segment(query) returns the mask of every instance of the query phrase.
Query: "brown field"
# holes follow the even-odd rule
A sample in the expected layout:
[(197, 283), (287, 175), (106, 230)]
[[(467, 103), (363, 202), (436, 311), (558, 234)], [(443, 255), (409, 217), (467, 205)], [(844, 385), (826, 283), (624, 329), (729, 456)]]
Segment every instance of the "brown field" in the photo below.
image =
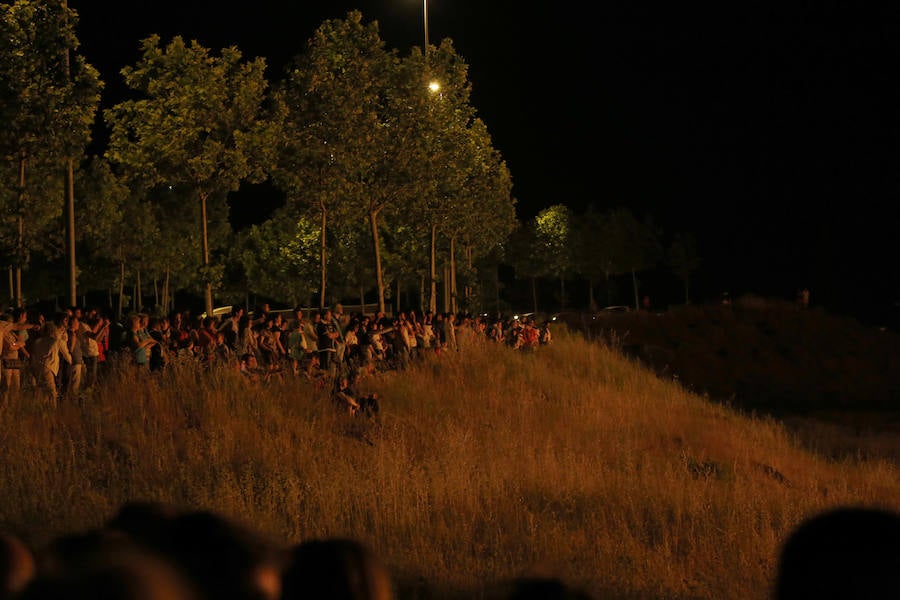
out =
[(19, 535), (37, 550), (56, 536), (101, 525), (127, 500), (153, 500), (216, 511), (257, 528), (279, 544), (317, 537), (349, 535), (367, 542), (390, 566), (402, 598), (491, 598), (512, 578), (527, 575), (555, 576), (600, 598), (766, 599), (773, 580), (779, 548), (790, 531), (804, 519), (829, 508), (848, 505), (900, 509), (897, 437), (879, 439), (869, 452), (849, 452), (852, 438), (826, 424), (803, 435), (772, 416), (755, 415), (692, 392), (604, 344), (589, 342), (560, 328), (552, 345), (530, 354), (472, 342), (458, 354), (448, 354), (404, 372), (386, 373), (364, 380), (364, 391), (378, 391), (383, 407), (378, 422), (339, 418), (323, 392), (296, 380), (251, 385), (231, 371), (202, 373), (180, 367), (163, 377), (137, 380), (128, 372), (114, 372), (93, 395), (51, 411), (23, 396), (0, 413), (0, 529)]

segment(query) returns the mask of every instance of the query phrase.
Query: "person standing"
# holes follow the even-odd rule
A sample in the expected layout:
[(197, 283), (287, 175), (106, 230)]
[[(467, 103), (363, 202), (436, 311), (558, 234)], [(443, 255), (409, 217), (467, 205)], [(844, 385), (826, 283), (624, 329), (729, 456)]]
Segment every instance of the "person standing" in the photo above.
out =
[(456, 331), (456, 316), (454, 312), (449, 312), (444, 315), (442, 326), (442, 338), (443, 344), (448, 350), (459, 351), (459, 346), (457, 342)]
[(31, 354), (31, 359), (38, 382), (39, 387), (43, 390), (44, 396), (51, 408), (56, 408), (58, 404), (58, 397), (57, 376), (60, 371), (60, 358), (66, 363), (71, 363), (72, 359), (68, 349), (65, 328), (60, 327), (53, 321), (48, 321), (43, 324), (40, 336), (35, 340)]
[(335, 347), (336, 353), (335, 359), (339, 365), (344, 362), (345, 348), (346, 347), (345, 334), (346, 329), (349, 324), (350, 316), (344, 313), (344, 309), (342, 303), (336, 303), (332, 311), (332, 319), (335, 325), (338, 335)]
[(148, 364), (150, 372), (162, 371), (167, 363), (167, 350), (168, 346), (167, 333), (167, 325), (166, 318), (155, 316), (150, 319), (148, 332), (150, 336), (156, 343), (150, 346), (150, 354)]
[(337, 366), (336, 354), (339, 337), (339, 333), (330, 309), (320, 309), (321, 320), (316, 324), (316, 331), (317, 347), (319, 355), (319, 367), (322, 372), (334, 377)]
[(142, 319), (142, 315), (136, 314), (131, 316), (131, 326), (126, 336), (128, 346), (131, 350), (134, 364), (142, 369), (149, 369), (149, 348), (156, 343), (143, 326)]
[(4, 395), (11, 395), (18, 394), (21, 388), (21, 375), (29, 355), (26, 345), (29, 336), (27, 331), (30, 326), (27, 322), (27, 314), (22, 308), (15, 308), (10, 315), (4, 315), (0, 324), (0, 356), (2, 356), (2, 378)]
[(85, 342), (85, 335), (80, 318), (74, 313), (69, 317), (67, 335), (67, 345), (71, 360), (68, 366), (68, 376), (65, 392), (68, 398), (76, 397), (81, 388), (86, 368), (83, 353), (83, 349)]
[(308, 345), (304, 333), (304, 328), (302, 312), (300, 309), (295, 312), (296, 317), (291, 323), (291, 328), (287, 338), (287, 356), (290, 362), (293, 374), (297, 376), (300, 372), (300, 367), (304, 360), (308, 351)]

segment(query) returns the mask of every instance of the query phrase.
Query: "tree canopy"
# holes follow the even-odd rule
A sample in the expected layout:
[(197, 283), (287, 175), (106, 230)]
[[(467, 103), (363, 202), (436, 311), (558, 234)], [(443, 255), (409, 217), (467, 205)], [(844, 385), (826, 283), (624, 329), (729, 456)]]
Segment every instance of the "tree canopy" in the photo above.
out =
[[(211, 263), (208, 230), (209, 200), (216, 198), (225, 199), (227, 193), (239, 190), (241, 182), (263, 180), (268, 151), (274, 147), (273, 124), (265, 119), (263, 109), (268, 83), (265, 77), (265, 59), (245, 61), (237, 47), (227, 47), (216, 56), (197, 42), (186, 43), (178, 36), (165, 46), (161, 45), (159, 36), (153, 35), (143, 41), (141, 58), (135, 66), (125, 67), (122, 71), (127, 86), (139, 94), (140, 98), (121, 102), (105, 112), (105, 117), (112, 129), (107, 155), (112, 163), (124, 169), (127, 180), (138, 186), (185, 186), (198, 202), (198, 211), (193, 218), (199, 225), (201, 243), (198, 273), (203, 281), (206, 311), (212, 313), (212, 288), (221, 277), (222, 266)], [(224, 203), (211, 208), (217, 211), (227, 210)]]

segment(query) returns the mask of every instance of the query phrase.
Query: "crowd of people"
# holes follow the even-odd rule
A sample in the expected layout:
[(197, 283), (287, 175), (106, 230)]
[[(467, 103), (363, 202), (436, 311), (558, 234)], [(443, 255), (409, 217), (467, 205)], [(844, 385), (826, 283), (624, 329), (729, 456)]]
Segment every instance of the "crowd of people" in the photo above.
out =
[[(406, 368), (411, 362), (446, 352), (454, 352), (480, 338), (527, 351), (553, 340), (548, 322), (539, 326), (534, 320), (478, 315), (408, 311), (389, 314), (345, 313), (342, 304), (314, 311), (297, 307), (289, 311), (274, 311), (265, 303), (252, 312), (236, 306), (227, 315), (193, 317), (187, 310), (164, 316), (135, 311), (120, 321), (112, 321), (102, 310), (74, 306), (49, 316), (15, 307), (0, 314), (0, 378), (4, 398), (21, 393), (24, 388), (32, 388), (53, 407), (64, 397), (75, 397), (101, 380), (105, 367), (116, 360), (133, 366), (136, 370), (150, 374), (161, 372), (174, 363), (191, 363), (208, 368), (216, 365), (236, 368), (249, 380), (264, 381), (274, 377), (294, 376), (333, 384), (336, 390), (378, 370)], [(351, 411), (362, 408), (350, 404)]]

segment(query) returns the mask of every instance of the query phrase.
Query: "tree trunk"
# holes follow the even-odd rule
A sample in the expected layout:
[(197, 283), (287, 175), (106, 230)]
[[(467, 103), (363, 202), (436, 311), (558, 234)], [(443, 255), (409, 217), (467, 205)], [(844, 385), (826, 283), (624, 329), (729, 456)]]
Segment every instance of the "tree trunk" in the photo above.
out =
[(425, 277), (424, 275), (420, 277), (419, 309), (423, 309), (426, 305), (425, 303), (426, 299), (425, 284), (426, 286)]
[(10, 265), (8, 270), (9, 272), (9, 293), (10, 305), (14, 304), (15, 298), (14, 275), (14, 270), (12, 265)]
[(378, 312), (385, 312), (384, 285), (380, 252), (380, 241), (377, 223), (378, 211), (369, 211), (369, 218), (372, 236), (376, 275), (376, 281), (378, 296)]
[(639, 294), (638, 285), (635, 271), (632, 267), (631, 273), (632, 275), (633, 289), (635, 306), (635, 310), (640, 310)]
[(450, 311), (450, 281), (449, 266), (445, 263), (443, 270), (443, 279), (444, 283), (443, 288), (443, 303), (442, 310), (445, 314)]
[(560, 277), (560, 310), (564, 310), (566, 306), (565, 278)]
[(326, 304), (326, 286), (327, 264), (326, 236), (327, 216), (327, 210), (324, 202), (320, 204), (321, 217), (320, 230), (320, 294), (319, 309), (324, 308)]
[[(65, 179), (66, 248), (70, 306), (76, 306), (77, 290), (75, 235), (74, 181), (74, 160), (68, 156), (66, 160)], [(67, 81), (71, 80), (70, 63), (70, 52), (67, 46), (64, 56), (65, 76)], [(62, 7), (68, 21), (68, 7), (67, 0), (63, 0)]]
[(361, 284), (359, 288), (360, 300), (360, 313), (365, 314), (365, 293), (364, 288)]
[(170, 278), (170, 271), (166, 268), (165, 273), (163, 288), (163, 306), (162, 304), (163, 315), (167, 315), (169, 312)]
[(160, 301), (158, 281), (154, 277), (153, 281), (154, 299), (154, 307), (161, 307)]
[(117, 308), (117, 320), (121, 320), (124, 306), (125, 268), (125, 262), (123, 259), (120, 263), (120, 271), (119, 284)]
[(432, 225), (431, 229), (430, 250), (430, 269), (429, 273), (430, 281), (430, 292), (429, 309), (432, 313), (436, 312), (437, 306), (436, 266), (436, 237), (437, 225)]
[(606, 279), (606, 294), (607, 298), (606, 305), (609, 306), (612, 304), (611, 298), (610, 275), (608, 271), (605, 273)]
[(457, 298), (457, 285), (456, 272), (455, 249), (455, 236), (450, 238), (450, 309), (453, 314), (458, 313)]
[(396, 305), (396, 310), (395, 315), (400, 313), (401, 309), (401, 282), (399, 276), (396, 281), (396, 297), (395, 301)]
[(65, 186), (66, 196), (65, 200), (66, 212), (66, 243), (67, 265), (69, 300), (69, 305), (74, 307), (77, 303), (77, 270), (76, 263), (75, 230), (74, 185), (74, 168), (72, 158), (66, 159), (65, 180)]
[[(473, 253), (471, 244), (467, 243), (465, 247), (465, 253), (467, 261), (467, 267), (470, 274), (473, 272)], [(471, 310), (471, 305), (472, 287), (467, 283), (464, 289), (464, 296), (468, 309)]]
[(538, 311), (538, 301), (536, 285), (536, 277), (532, 277), (531, 280), (532, 287), (533, 305), (533, 310), (536, 314)]
[(690, 304), (689, 293), (689, 277), (685, 275), (684, 280), (685, 304), (687, 305)]
[(136, 280), (134, 288), (134, 294), (133, 305), (135, 312), (141, 312), (142, 305), (141, 272), (139, 268), (136, 273)]
[(596, 311), (596, 306), (594, 296), (593, 282), (592, 278), (588, 278), (588, 282), (589, 302), (588, 306), (590, 311)]
[(19, 160), (19, 179), (17, 223), (16, 261), (15, 270), (15, 301), (16, 307), (22, 308), (24, 304), (22, 286), (22, 272), (25, 254), (24, 241), (24, 222), (25, 200), (25, 177), (26, 159), (23, 154)]
[(495, 304), (497, 316), (499, 317), (501, 312), (500, 297), (500, 277), (499, 273), (500, 267), (499, 262), (494, 269), (495, 279)]
[(208, 229), (207, 214), (207, 203), (208, 195), (205, 191), (200, 193), (202, 237), (202, 257), (205, 274), (204, 291), (205, 308), (207, 315), (213, 315), (213, 309), (212, 286), (209, 280), (209, 268), (210, 264), (209, 257)]

